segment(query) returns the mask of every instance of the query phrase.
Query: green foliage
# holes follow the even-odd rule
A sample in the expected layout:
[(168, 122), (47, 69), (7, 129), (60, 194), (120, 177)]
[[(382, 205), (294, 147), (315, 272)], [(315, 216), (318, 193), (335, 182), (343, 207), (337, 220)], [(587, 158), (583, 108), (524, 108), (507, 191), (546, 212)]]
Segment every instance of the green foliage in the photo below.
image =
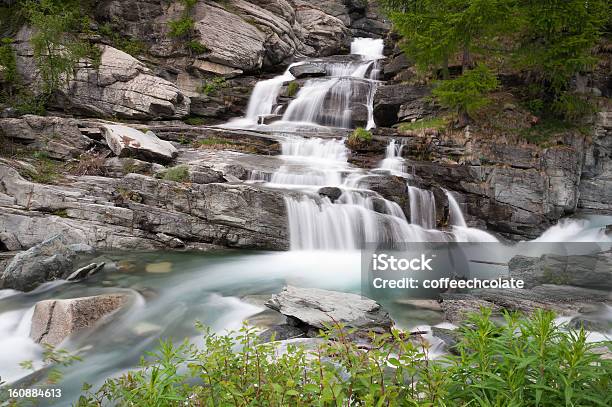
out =
[(43, 0), (37, 1), (27, 0), (23, 7), (30, 25), (35, 28), (35, 33), (31, 39), (35, 59), (43, 84), (43, 93), (48, 96), (58, 89), (71, 78), (78, 63), (82, 59), (99, 57), (99, 51), (92, 45), (80, 39), (79, 34), (84, 31), (88, 30), (89, 21), (84, 15), (78, 2), (53, 0)]
[(203, 125), (206, 123), (205, 119), (204, 119), (200, 117), (191, 116), (183, 120), (183, 122), (189, 125), (194, 126), (198, 126)]
[(60, 163), (50, 158), (46, 152), (42, 151), (36, 151), (32, 153), (33, 160), (34, 160), (33, 164), (36, 170), (26, 172), (25, 176), (32, 181), (43, 184), (52, 184), (58, 180), (61, 176), (62, 167)]
[(372, 133), (368, 130), (358, 126), (348, 138), (348, 143), (354, 145), (365, 143), (370, 143), (372, 140)]
[(442, 106), (452, 109), (458, 113), (461, 117), (466, 115), (470, 117), (479, 109), (487, 105), (489, 101), (485, 94), (496, 89), (499, 85), (497, 78), (485, 65), (479, 64), (473, 69), (454, 79), (439, 82), (433, 91), (434, 96)]
[(109, 379), (98, 391), (80, 396), (77, 406), (122, 405), (171, 406), (177, 405), (220, 406), (462, 406), (470, 405), (489, 406), (609, 406), (612, 399), (609, 389), (612, 379), (612, 361), (601, 358), (592, 352), (593, 348), (603, 344), (587, 343), (585, 330), (566, 332), (555, 325), (553, 315), (548, 312), (537, 312), (528, 319), (521, 319), (516, 315), (505, 314), (506, 324), (498, 326), (492, 322), (490, 310), (482, 310), (481, 314), (474, 314), (459, 331), (462, 339), (457, 346), (460, 355), (432, 360), (425, 340), (394, 330), (389, 334), (372, 336), (372, 346), (361, 348), (349, 339), (350, 332), (339, 323), (321, 335), (323, 340), (309, 348), (288, 344), (286, 352), (280, 352), (274, 343), (259, 343), (256, 332), (246, 326), (236, 333), (221, 336), (205, 330), (203, 346), (191, 345), (187, 341), (176, 347), (169, 341), (161, 341), (157, 351), (142, 361), (141, 368), (114, 379)]
[(408, 123), (401, 123), (398, 128), (403, 131), (415, 130), (430, 129), (443, 130), (448, 124), (448, 120), (443, 117), (435, 117)]
[(169, 31), (169, 35), (174, 38), (184, 38), (188, 36), (192, 31), (194, 29), (195, 23), (192, 17), (185, 15), (180, 18), (176, 20), (168, 21)]
[(165, 180), (177, 182), (185, 182), (189, 180), (189, 170), (188, 166), (184, 165), (180, 165), (173, 167), (166, 170), (163, 175), (163, 179)]
[(185, 43), (186, 48), (190, 50), (192, 53), (197, 55), (202, 54), (208, 51), (208, 48), (203, 44), (196, 40), (191, 40)]
[(0, 78), (5, 82), (11, 84), (15, 83), (17, 80), (17, 69), (16, 58), (15, 53), (12, 47), (12, 39), (8, 38), (3, 38), (0, 42), (0, 65), (3, 69)]
[(597, 64), (592, 52), (610, 20), (609, 0), (550, 0), (544, 1), (521, 0), (382, 0), (384, 5), (397, 31), (404, 37), (403, 48), (422, 70), (441, 70), (447, 79), (449, 61), (462, 59), (463, 71), (474, 65), (473, 59), (485, 60), (490, 66), (513, 67), (523, 74), (526, 81), (534, 85), (528, 97), (537, 106), (539, 111), (569, 120), (574, 120), (593, 111), (591, 104), (584, 98), (571, 93), (571, 80), (577, 74), (591, 70)]
[(202, 85), (199, 89), (199, 93), (203, 94), (207, 96), (212, 96), (216, 94), (220, 89), (227, 87), (227, 83), (224, 77), (219, 76), (208, 80), (205, 80)]
[(299, 89), (299, 83), (295, 82), (297, 81), (291, 81), (287, 86), (287, 96), (290, 97), (294, 97), (297, 93)]
[(233, 141), (221, 138), (215, 137), (210, 137), (205, 139), (197, 140), (194, 143), (196, 147), (210, 147), (221, 146), (232, 145), (236, 144)]

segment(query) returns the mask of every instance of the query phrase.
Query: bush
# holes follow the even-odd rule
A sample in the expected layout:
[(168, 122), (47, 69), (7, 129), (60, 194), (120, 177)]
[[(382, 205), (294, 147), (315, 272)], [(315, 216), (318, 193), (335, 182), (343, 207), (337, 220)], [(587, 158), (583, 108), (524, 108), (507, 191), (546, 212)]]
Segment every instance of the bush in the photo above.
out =
[(190, 50), (192, 52), (197, 55), (202, 54), (208, 51), (208, 48), (203, 44), (196, 40), (190, 40), (185, 44), (186, 48)]
[(227, 87), (227, 83), (225, 77), (217, 77), (204, 81), (202, 85), (199, 89), (199, 92), (207, 96), (211, 96), (217, 93), (221, 89)]
[(245, 327), (237, 333), (221, 336), (206, 330), (202, 349), (186, 342), (176, 347), (169, 341), (161, 341), (159, 348), (139, 369), (109, 380), (96, 392), (81, 396), (77, 406), (122, 405), (176, 406), (185, 404), (207, 406), (229, 405), (238, 406), (345, 406), (463, 406), (470, 405), (493, 406), (596, 406), (608, 406), (612, 400), (609, 390), (612, 380), (612, 361), (601, 358), (591, 350), (603, 344), (588, 344), (584, 330), (566, 332), (555, 325), (553, 313), (541, 311), (526, 320), (515, 314), (505, 314), (505, 325), (499, 326), (492, 322), (490, 310), (483, 309), (481, 313), (472, 315), (459, 332), (458, 356), (450, 355), (441, 359), (431, 359), (426, 341), (394, 330), (389, 334), (372, 336), (372, 346), (363, 348), (348, 339), (349, 332), (340, 323), (322, 334), (322, 341), (311, 349), (289, 344), (286, 352), (279, 353), (274, 343), (260, 344), (255, 330)]
[(177, 182), (185, 182), (189, 180), (189, 170), (188, 166), (184, 165), (180, 165), (168, 169), (164, 172), (163, 177), (164, 180), (172, 181)]
[(174, 38), (183, 38), (189, 35), (194, 28), (195, 24), (194, 19), (187, 15), (185, 15), (180, 18), (181, 19), (169, 21), (168, 24), (170, 30), (169, 35)]
[(440, 104), (445, 107), (453, 110), (459, 115), (459, 123), (463, 125), (467, 124), (472, 115), (490, 102), (486, 94), (496, 89), (499, 85), (497, 78), (485, 65), (480, 64), (473, 69), (456, 78), (439, 82), (433, 91), (433, 95)]
[(348, 138), (347, 144), (350, 146), (357, 146), (370, 143), (372, 140), (372, 133), (368, 130), (358, 126)]
[(9, 38), (5, 38), (0, 41), (0, 65), (3, 69), (1, 77), (5, 83), (11, 84), (15, 83), (17, 79), (17, 69), (16, 58), (15, 53), (12, 47), (12, 40)]

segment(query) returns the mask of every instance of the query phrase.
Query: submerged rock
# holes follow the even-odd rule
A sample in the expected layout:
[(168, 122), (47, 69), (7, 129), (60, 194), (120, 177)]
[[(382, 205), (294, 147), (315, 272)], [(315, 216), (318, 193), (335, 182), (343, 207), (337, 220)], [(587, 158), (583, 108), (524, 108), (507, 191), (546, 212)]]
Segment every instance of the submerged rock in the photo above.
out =
[(177, 156), (178, 152), (174, 146), (170, 143), (160, 139), (153, 133), (149, 130), (146, 134), (136, 129), (127, 126), (119, 125), (105, 125), (103, 128), (104, 135), (107, 143), (115, 155), (122, 157), (133, 157), (151, 161), (158, 161), (164, 163), (169, 162)]
[(388, 314), (376, 301), (354, 294), (311, 288), (299, 288), (287, 285), (279, 294), (275, 295), (264, 305), (288, 317), (289, 323), (302, 328), (310, 336), (316, 336), (319, 329), (326, 329), (340, 323), (347, 329), (355, 328), (358, 332), (365, 333), (369, 331), (382, 332), (389, 331), (393, 323)]
[(79, 254), (93, 254), (94, 249), (88, 245), (80, 244), (72, 244), (64, 235), (57, 235), (15, 256), (11, 262), (0, 276), (0, 288), (11, 288), (24, 291), (30, 291), (40, 284), (49, 281), (61, 278), (71, 273)]
[(329, 198), (332, 202), (336, 201), (342, 195), (342, 191), (340, 188), (334, 187), (323, 187), (318, 190), (318, 194), (325, 197)]
[(47, 300), (36, 303), (34, 311), (30, 336), (36, 343), (43, 343), (56, 346), (72, 334), (92, 326), (102, 318), (112, 313), (127, 303), (127, 295), (113, 295), (102, 295), (61, 300)]

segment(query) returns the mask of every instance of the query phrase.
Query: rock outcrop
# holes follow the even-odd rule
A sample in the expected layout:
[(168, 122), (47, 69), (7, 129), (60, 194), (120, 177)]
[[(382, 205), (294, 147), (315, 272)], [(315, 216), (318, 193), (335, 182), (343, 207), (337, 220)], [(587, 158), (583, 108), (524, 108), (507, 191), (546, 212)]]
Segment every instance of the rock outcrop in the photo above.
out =
[(32, 318), (30, 337), (36, 342), (56, 346), (62, 342), (71, 335), (87, 328), (91, 327), (103, 318), (109, 316), (127, 303), (127, 295), (102, 295), (61, 300), (45, 300), (36, 304)]
[(279, 312), (287, 317), (290, 325), (298, 326), (309, 336), (317, 336), (319, 330), (325, 330), (341, 324), (347, 329), (355, 329), (358, 333), (365, 334), (369, 331), (380, 332), (388, 332), (393, 323), (388, 314), (376, 301), (354, 294), (338, 292), (312, 288), (300, 288), (287, 286), (278, 294), (274, 295), (265, 305), (270, 308)]
[(168, 163), (178, 155), (178, 150), (170, 143), (160, 139), (152, 132), (148, 130), (146, 134), (136, 129), (122, 125), (104, 125), (103, 130), (104, 136), (109, 147), (117, 157), (127, 157), (140, 158), (150, 161), (156, 161), (164, 163)]
[(605, 111), (599, 113), (596, 118), (593, 138), (591, 143), (586, 150), (584, 167), (580, 178), (578, 207), (587, 211), (612, 214), (612, 111)]
[[(0, 288), (10, 288), (25, 291), (30, 291), (40, 284), (49, 281), (67, 277), (74, 271), (74, 267), (79, 255), (93, 255), (94, 249), (86, 244), (76, 244), (63, 235), (57, 235), (27, 250), (16, 255), (0, 275)], [(6, 230), (1, 230), (0, 237), (3, 241), (6, 236)], [(22, 237), (13, 231), (12, 239)]]

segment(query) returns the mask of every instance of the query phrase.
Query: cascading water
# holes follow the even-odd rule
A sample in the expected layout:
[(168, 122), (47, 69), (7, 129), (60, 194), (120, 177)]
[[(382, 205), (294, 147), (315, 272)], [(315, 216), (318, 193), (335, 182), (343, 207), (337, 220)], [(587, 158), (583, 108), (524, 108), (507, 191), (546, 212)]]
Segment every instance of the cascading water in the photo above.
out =
[(436, 225), (435, 197), (431, 191), (418, 188), (412, 186), (408, 186), (409, 197), (410, 201), (410, 212), (411, 222), (420, 226), (426, 229), (434, 229)]
[(461, 209), (458, 203), (454, 197), (451, 192), (445, 190), (449, 206), (449, 221), (450, 225), (455, 226), (467, 228), (467, 224), (465, 220)]

